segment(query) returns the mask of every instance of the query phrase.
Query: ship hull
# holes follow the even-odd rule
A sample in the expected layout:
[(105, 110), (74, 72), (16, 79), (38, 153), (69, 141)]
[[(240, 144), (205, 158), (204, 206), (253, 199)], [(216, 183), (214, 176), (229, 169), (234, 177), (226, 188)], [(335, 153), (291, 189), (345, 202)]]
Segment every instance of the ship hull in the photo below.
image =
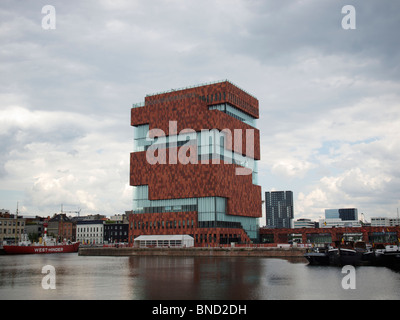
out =
[(400, 251), (397, 251), (393, 252), (386, 252), (380, 255), (378, 261), (377, 265), (382, 265), (391, 268), (399, 269), (400, 267)]
[(306, 253), (304, 256), (308, 261), (310, 264), (311, 265), (329, 265), (329, 257), (327, 253), (322, 253), (312, 252), (308, 252), (310, 253)]
[(334, 249), (329, 251), (329, 260), (331, 265), (343, 266), (346, 265), (359, 265), (362, 260), (362, 253), (355, 251), (357, 250), (345, 249)]
[(79, 243), (75, 243), (71, 244), (62, 245), (46, 246), (6, 246), (8, 245), (3, 246), (3, 247), (5, 254), (44, 254), (65, 253), (69, 253), (78, 252), (79, 248)]

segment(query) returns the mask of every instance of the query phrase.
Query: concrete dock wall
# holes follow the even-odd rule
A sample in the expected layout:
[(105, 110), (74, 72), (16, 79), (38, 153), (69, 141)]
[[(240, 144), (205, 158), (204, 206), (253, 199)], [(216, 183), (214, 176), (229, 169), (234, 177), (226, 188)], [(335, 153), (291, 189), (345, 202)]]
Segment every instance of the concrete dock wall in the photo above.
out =
[(97, 247), (83, 248), (85, 247), (79, 249), (79, 255), (84, 256), (217, 256), (235, 257), (237, 256), (241, 257), (245, 256), (258, 257), (303, 257), (307, 249), (301, 248), (121, 248)]

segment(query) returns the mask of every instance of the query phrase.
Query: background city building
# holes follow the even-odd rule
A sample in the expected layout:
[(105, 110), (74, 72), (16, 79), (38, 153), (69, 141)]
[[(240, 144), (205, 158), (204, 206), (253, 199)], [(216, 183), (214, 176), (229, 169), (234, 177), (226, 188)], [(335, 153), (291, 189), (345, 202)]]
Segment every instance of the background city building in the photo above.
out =
[(298, 220), (294, 221), (294, 228), (316, 228), (318, 224), (310, 219), (296, 219)]
[[(50, 219), (54, 225), (53, 230), (64, 229), (58, 221), (72, 222), (72, 238), (76, 238), (84, 245), (94, 246), (106, 244), (112, 246), (126, 245), (129, 240), (129, 233), (132, 225), (127, 219), (133, 214), (131, 210), (122, 214), (96, 220), (93, 215), (74, 217), (69, 216), (66, 220), (63, 215), (55, 214), (52, 218), (46, 217), (18, 215), (17, 220), (15, 214), (10, 214), (8, 210), (3, 209), (0, 213), (0, 246), (6, 244), (13, 244), (25, 239), (25, 234), (32, 242), (39, 242), (44, 233), (44, 224), (48, 227)], [(375, 244), (382, 243), (396, 243), (400, 240), (399, 218), (389, 217), (372, 217), (370, 222), (355, 220), (329, 219), (320, 219), (319, 223), (308, 219), (296, 219), (293, 228), (260, 228), (258, 242), (265, 244), (287, 244), (296, 243), (296, 245), (309, 244), (325, 245), (342, 239), (356, 241), (360, 240)], [(195, 243), (195, 238), (187, 234), (169, 232), (165, 235), (153, 234), (137, 237), (131, 245), (135, 246), (168, 247), (178, 247), (199, 246), (203, 243)], [(183, 222), (177, 221), (176, 230), (182, 230)], [(62, 242), (66, 238), (61, 232), (57, 235)], [(195, 231), (195, 220), (192, 228), (190, 219), (186, 224)], [(160, 225), (166, 228), (167, 224), (161, 221)], [(168, 223), (168, 227), (173, 228), (174, 224)], [(147, 228), (152, 228), (155, 224), (149, 224)], [(230, 246), (232, 243), (224, 243)], [(154, 220), (156, 225), (158, 220)]]
[[(48, 217), (32, 216), (24, 216), (25, 220), (26, 220), (24, 233), (27, 235), (29, 240), (33, 242), (39, 242), (40, 238), (43, 238), (45, 229), (44, 224), (48, 221)], [(75, 237), (75, 234), (72, 235)], [(75, 231), (73, 228), (73, 232)]]
[(354, 208), (344, 208), (340, 209), (326, 209), (325, 212), (325, 219), (339, 219), (343, 221), (356, 220), (358, 220), (358, 209)]
[(122, 221), (109, 220), (104, 223), (104, 243), (110, 244), (115, 243), (128, 243), (129, 228), (129, 224)]
[(354, 208), (343, 208), (339, 209), (325, 209), (325, 219), (320, 219), (319, 224), (320, 228), (344, 227), (361, 227), (361, 222), (358, 218), (358, 209)]
[(371, 226), (388, 226), (386, 227), (393, 226), (399, 226), (400, 224), (400, 219), (398, 218), (380, 217), (372, 217), (371, 220)]
[(294, 219), (293, 206), (293, 191), (272, 191), (265, 193), (266, 215), (266, 221), (267, 227), (272, 228), (292, 228), (292, 220)]
[(104, 220), (81, 220), (76, 223), (76, 241), (78, 241), (84, 245), (98, 245), (104, 243)]
[(3, 209), (0, 214), (0, 245), (5, 242), (10, 243), (17, 243), (21, 240), (21, 236), (23, 235), (25, 227), (25, 219), (21, 216), (14, 214), (10, 214), (10, 211)]
[(361, 222), (358, 220), (351, 220), (333, 219), (321, 219), (320, 218), (319, 223), (320, 228), (324, 228), (341, 227), (361, 227)]
[(53, 237), (59, 242), (66, 241), (70, 241), (74, 242), (76, 239), (75, 235), (76, 235), (75, 229), (76, 225), (65, 213), (60, 214), (55, 214), (48, 222), (47, 232), (47, 236)]

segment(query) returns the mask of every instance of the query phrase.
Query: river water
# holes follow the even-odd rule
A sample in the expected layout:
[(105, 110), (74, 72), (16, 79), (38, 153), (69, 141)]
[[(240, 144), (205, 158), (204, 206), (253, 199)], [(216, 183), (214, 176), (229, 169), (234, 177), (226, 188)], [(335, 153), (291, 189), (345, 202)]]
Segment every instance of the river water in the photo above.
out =
[[(304, 258), (290, 259), (281, 259), (250, 257), (181, 257), (155, 256), (117, 257), (94, 257), (80, 256), (76, 253), (63, 254), (0, 256), (0, 300), (24, 299), (83, 300), (115, 300), (226, 300), (323, 299), (346, 300), (373, 299), (396, 300), (400, 298), (400, 272), (383, 267), (356, 267), (352, 279), (355, 289), (344, 289), (343, 282), (346, 275), (340, 267), (310, 266)], [(42, 270), (45, 266), (52, 266), (54, 271)], [(55, 284), (55, 289), (48, 288), (51, 283)]]

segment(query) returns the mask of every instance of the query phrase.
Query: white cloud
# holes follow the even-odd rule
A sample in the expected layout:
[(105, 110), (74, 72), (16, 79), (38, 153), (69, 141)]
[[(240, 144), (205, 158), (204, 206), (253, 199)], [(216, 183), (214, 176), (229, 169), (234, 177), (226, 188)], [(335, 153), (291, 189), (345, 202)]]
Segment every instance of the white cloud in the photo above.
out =
[(318, 219), (322, 215), (328, 204), (328, 198), (327, 193), (320, 189), (321, 188), (317, 188), (306, 195), (302, 191), (298, 195), (297, 200), (295, 203), (295, 211), (297, 214), (295, 219), (304, 218)]
[(0, 81), (0, 182), (4, 190), (25, 190), (27, 208), (33, 213), (41, 209), (46, 215), (51, 205), (59, 208), (60, 202), (88, 210), (110, 212), (130, 209), (129, 154), (132, 149), (129, 107), (149, 93), (226, 78), (258, 97), (260, 103), (261, 161), (259, 167), (262, 190), (278, 189), (293, 190), (297, 196), (295, 214), (318, 217), (325, 208), (352, 205), (366, 211), (389, 214), (400, 204), (398, 196), (399, 184), (399, 80), (398, 3), (393, 1), (383, 6), (376, 1), (366, 0), (357, 6), (359, 26), (352, 33), (341, 29), (341, 8), (344, 1), (319, 2), (315, 1), (193, 1), (189, 0), (147, 1), (109, 0), (77, 2), (53, 1), (57, 14), (57, 30), (46, 31), (41, 28), (41, 5), (34, 2), (18, 2), (5, 0), (0, 6), (0, 71), (3, 76)]
[(377, 215), (393, 215), (399, 202), (399, 184), (400, 170), (398, 166), (400, 159), (400, 143), (398, 138), (400, 125), (400, 107), (397, 96), (384, 94), (381, 96), (362, 98), (358, 101), (340, 108), (330, 109), (323, 113), (317, 111), (309, 117), (314, 121), (306, 121), (293, 123), (293, 128), (267, 137), (263, 136), (262, 163), (260, 171), (263, 170), (271, 172), (270, 180), (282, 180), (276, 184), (287, 183), (282, 188), (289, 189), (300, 185), (295, 206), (295, 213), (297, 218), (323, 215), (324, 209), (344, 207), (356, 207), (372, 216)]
[[(17, 145), (7, 154), (2, 155), (4, 166), (3, 185), (12, 190), (23, 188), (26, 195), (25, 199), (20, 199), (24, 206), (33, 211), (40, 210), (44, 213), (51, 208), (58, 207), (62, 204), (80, 208), (87, 213), (101, 212), (114, 213), (130, 209), (130, 197), (126, 191), (129, 175), (129, 159), (130, 137), (121, 137), (110, 129), (119, 125), (115, 119), (104, 120), (75, 113), (38, 111), (33, 112), (21, 107), (15, 107), (4, 110), (0, 115), (0, 125), (4, 125), (6, 129), (0, 132), (2, 137), (7, 137), (7, 132), (15, 132), (14, 141)], [(74, 132), (69, 135), (69, 130)]]

